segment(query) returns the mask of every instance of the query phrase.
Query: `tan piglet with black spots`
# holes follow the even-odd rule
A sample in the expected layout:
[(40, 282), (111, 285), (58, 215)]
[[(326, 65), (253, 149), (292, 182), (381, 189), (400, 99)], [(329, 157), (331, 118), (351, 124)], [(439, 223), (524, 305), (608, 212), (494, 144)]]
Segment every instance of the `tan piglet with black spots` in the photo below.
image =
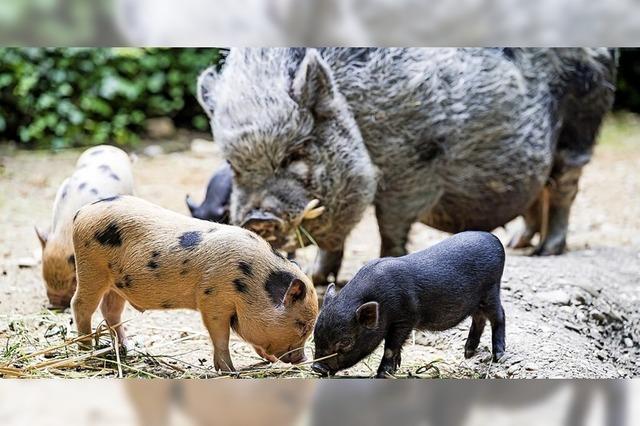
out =
[(36, 232), (42, 247), (42, 271), (50, 308), (68, 308), (76, 286), (76, 279), (72, 235), (72, 219), (79, 208), (98, 199), (123, 194), (133, 194), (133, 178), (130, 158), (123, 150), (112, 146), (102, 145), (85, 150), (78, 160), (74, 173), (62, 183), (55, 198), (51, 226), (48, 232), (36, 227)]
[[(298, 266), (274, 251), (268, 243), (253, 232), (240, 228), (191, 218), (165, 209), (135, 197), (123, 196), (102, 200), (82, 208), (74, 222), (73, 238), (76, 254), (78, 286), (71, 304), (79, 336), (91, 333), (91, 317), (106, 292), (117, 295), (111, 298), (109, 309), (102, 309), (108, 325), (119, 325), (126, 300), (138, 310), (186, 308), (200, 311), (214, 346), (214, 365), (217, 370), (234, 371), (229, 349), (230, 328), (252, 345), (259, 355), (272, 362), (278, 359), (285, 362), (298, 363), (305, 360), (304, 345), (313, 328), (318, 312), (317, 296), (311, 281)], [(120, 324), (116, 329), (119, 340), (126, 343), (124, 328)]]

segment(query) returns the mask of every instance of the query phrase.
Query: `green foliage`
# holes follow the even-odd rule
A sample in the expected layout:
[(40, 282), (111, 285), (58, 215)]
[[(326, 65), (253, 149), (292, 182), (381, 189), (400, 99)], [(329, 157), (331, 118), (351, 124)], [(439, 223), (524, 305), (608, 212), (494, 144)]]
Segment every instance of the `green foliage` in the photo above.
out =
[(64, 49), (34, 48), (1, 48), (0, 53), (0, 139), (12, 139), (27, 147), (50, 147), (54, 149), (100, 144), (108, 141), (123, 145), (135, 144), (143, 130), (144, 120), (154, 117), (171, 117), (180, 126), (206, 131), (208, 123), (195, 98), (197, 74), (204, 68), (219, 61), (219, 52), (215, 49), (149, 49), (127, 48), (99, 49), (71, 48)]
[(636, 113), (640, 113), (640, 49), (636, 48), (625, 48), (620, 50), (618, 73), (618, 77), (614, 109), (622, 109), (631, 111)]

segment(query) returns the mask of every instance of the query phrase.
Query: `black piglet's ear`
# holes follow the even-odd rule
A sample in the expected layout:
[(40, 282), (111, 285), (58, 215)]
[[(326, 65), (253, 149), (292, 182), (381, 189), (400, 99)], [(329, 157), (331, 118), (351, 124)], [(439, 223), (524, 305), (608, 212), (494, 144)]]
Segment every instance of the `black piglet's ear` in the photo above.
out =
[(286, 308), (304, 299), (307, 291), (305, 283), (301, 280), (295, 277), (290, 284), (285, 295), (284, 300), (284, 304)]
[(356, 316), (358, 323), (365, 327), (369, 329), (374, 329), (378, 327), (379, 317), (379, 304), (373, 301), (362, 304), (356, 311)]
[(336, 289), (335, 283), (331, 283), (327, 288), (323, 299), (323, 307), (327, 305), (335, 298), (337, 294)]

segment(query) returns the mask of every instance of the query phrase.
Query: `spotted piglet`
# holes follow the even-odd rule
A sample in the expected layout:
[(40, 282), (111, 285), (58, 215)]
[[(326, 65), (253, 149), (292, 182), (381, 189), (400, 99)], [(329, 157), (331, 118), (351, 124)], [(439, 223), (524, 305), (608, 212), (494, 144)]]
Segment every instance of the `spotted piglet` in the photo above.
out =
[[(259, 355), (273, 363), (278, 359), (285, 362), (298, 363), (304, 360), (304, 343), (312, 331), (318, 311), (317, 295), (310, 280), (299, 267), (272, 249), (268, 243), (253, 232), (240, 228), (191, 218), (167, 210), (135, 197), (123, 196), (98, 201), (81, 209), (74, 221), (73, 238), (76, 255), (78, 286), (72, 302), (72, 309), (79, 336), (91, 333), (91, 317), (104, 295), (110, 291), (116, 294), (108, 311), (103, 313), (108, 324), (115, 326), (121, 322), (121, 315), (126, 300), (138, 310), (183, 308), (199, 310), (214, 345), (214, 365), (217, 370), (234, 371), (228, 347), (230, 328), (252, 345)], [(121, 324), (115, 328), (119, 339), (126, 343), (124, 329)], [(90, 344), (90, 339), (85, 339), (84, 345)]]
[(123, 151), (115, 147), (103, 145), (88, 149), (78, 159), (74, 173), (62, 183), (58, 191), (54, 202), (52, 223), (49, 232), (36, 228), (36, 232), (42, 247), (42, 271), (50, 308), (60, 309), (69, 307), (76, 285), (76, 278), (72, 236), (72, 219), (77, 210), (83, 206), (104, 197), (133, 193), (133, 178), (129, 156)]

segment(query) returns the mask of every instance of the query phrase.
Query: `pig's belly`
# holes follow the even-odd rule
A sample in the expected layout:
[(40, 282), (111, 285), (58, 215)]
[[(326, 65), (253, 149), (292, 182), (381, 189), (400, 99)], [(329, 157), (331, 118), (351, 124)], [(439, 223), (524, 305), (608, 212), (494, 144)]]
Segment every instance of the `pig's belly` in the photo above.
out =
[(470, 230), (490, 231), (505, 224), (521, 214), (530, 206), (540, 192), (546, 179), (541, 173), (540, 177), (516, 181), (502, 182), (498, 180), (489, 180), (485, 182), (473, 179), (467, 179), (466, 184), (462, 184), (445, 191), (435, 206), (421, 215), (420, 221), (432, 227), (446, 232), (455, 233)]

